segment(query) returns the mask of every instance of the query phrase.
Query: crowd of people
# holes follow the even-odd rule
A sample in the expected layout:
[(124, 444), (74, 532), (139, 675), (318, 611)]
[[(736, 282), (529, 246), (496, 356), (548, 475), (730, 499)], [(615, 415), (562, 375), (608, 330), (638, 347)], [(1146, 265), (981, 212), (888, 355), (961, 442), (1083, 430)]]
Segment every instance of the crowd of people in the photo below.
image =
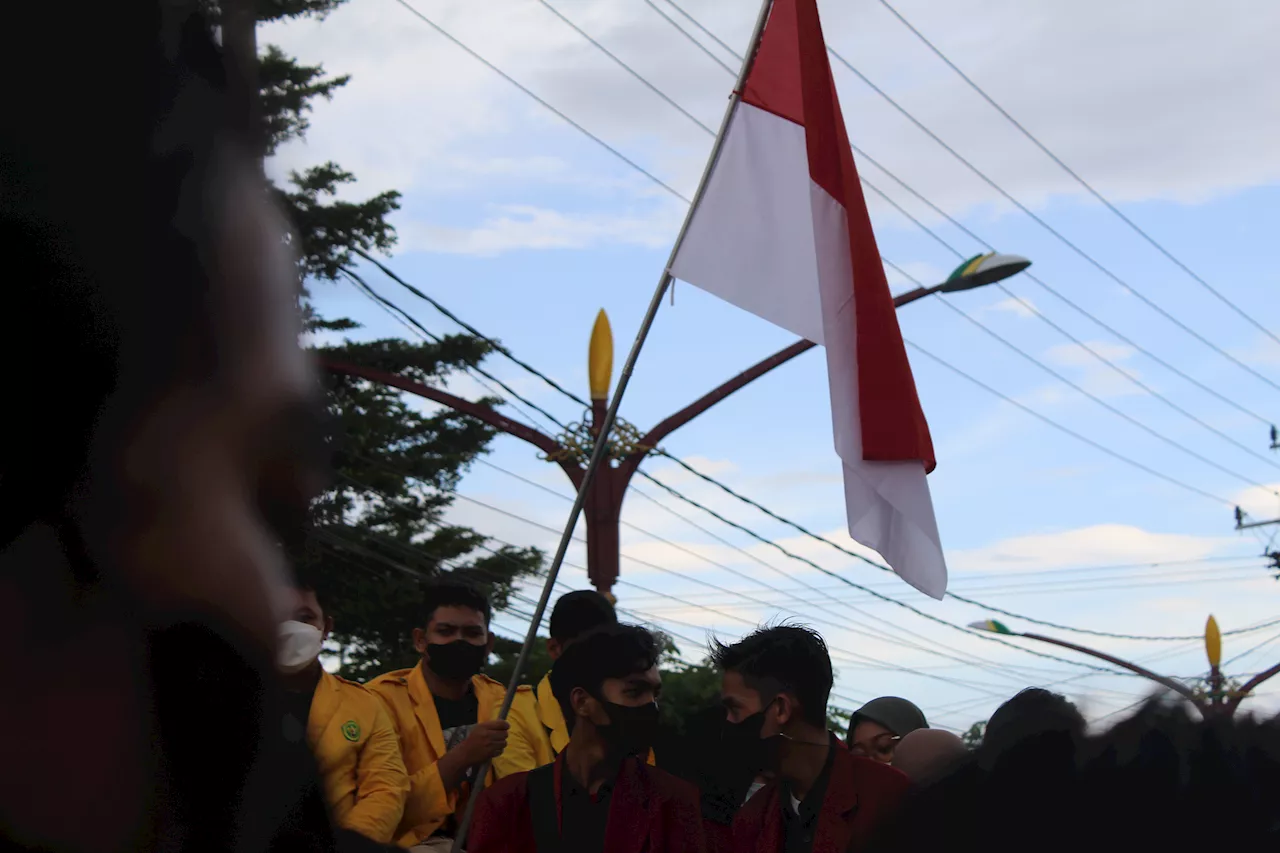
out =
[(1154, 701), (1105, 732), (1088, 733), (1079, 712), (1060, 696), (1037, 688), (1019, 693), (992, 715), (981, 746), (971, 751), (901, 698), (881, 697), (857, 711), (846, 733), (829, 732), (826, 711), (834, 673), (823, 638), (803, 625), (774, 625), (713, 649), (722, 695), (674, 736), (661, 730), (659, 644), (645, 628), (619, 623), (608, 602), (589, 592), (561, 598), (550, 617), (552, 672), (535, 687), (522, 688), (500, 721), (504, 687), (482, 673), (493, 646), (489, 602), (469, 586), (433, 585), (412, 636), (419, 663), (359, 685), (330, 674), (319, 664), (334, 603), (292, 578), (286, 557), (326, 476), (319, 384), (301, 349), (296, 258), (252, 151), (249, 110), (235, 100), (205, 13), (219, 4), (171, 0), (153, 4), (14, 4), (3, 28), (7, 106), (0, 114), (0, 244), (10, 265), (11, 334), (2, 337), (9, 396), (0, 478), (0, 850), (94, 852), (348, 853), (452, 848), (475, 801), (467, 852), (802, 853), (966, 851), (1002, 846), (1048, 851), (1280, 849), (1280, 728), (1273, 720), (1193, 718), (1185, 708)]
[[(987, 839), (1037, 838), (1037, 850), (1108, 846), (1095, 836), (1100, 830), (1137, 842), (1162, 837), (1181, 842), (1205, 827), (1175, 821), (1163, 805), (1218, 807), (1240, 837), (1280, 839), (1280, 750), (1271, 724), (1198, 723), (1157, 702), (1106, 734), (1091, 737), (1080, 711), (1063, 696), (1037, 687), (1022, 691), (995, 710), (975, 751), (946, 729), (931, 728), (921, 708), (900, 696), (875, 698), (853, 713), (846, 732), (831, 732), (827, 711), (834, 673), (825, 642), (815, 630), (793, 623), (763, 627), (732, 644), (714, 643), (711, 660), (721, 677), (720, 698), (690, 720), (683, 736), (662, 732), (660, 642), (646, 627), (619, 623), (610, 601), (592, 590), (567, 593), (553, 606), (547, 643), (554, 664), (536, 688), (519, 687), (506, 721), (496, 720), (505, 689), (480, 672), (493, 646), (489, 602), (466, 584), (444, 580), (430, 584), (415, 642), (420, 664), (378, 677), (364, 687), (328, 675), (319, 664), (320, 642), (330, 626), (312, 589), (299, 590), (298, 611), (284, 627), (280, 668), (287, 669), (293, 708), (313, 703), (302, 727), (316, 752), (334, 819), (340, 826), (422, 853), (452, 849), (470, 797), (478, 797), (464, 848), (471, 853), (687, 851), (691, 853), (844, 853), (848, 851), (917, 851), (947, 845), (974, 850)], [(288, 640), (306, 633), (310, 664), (303, 669)], [(1087, 809), (1072, 820), (1067, 807)]]

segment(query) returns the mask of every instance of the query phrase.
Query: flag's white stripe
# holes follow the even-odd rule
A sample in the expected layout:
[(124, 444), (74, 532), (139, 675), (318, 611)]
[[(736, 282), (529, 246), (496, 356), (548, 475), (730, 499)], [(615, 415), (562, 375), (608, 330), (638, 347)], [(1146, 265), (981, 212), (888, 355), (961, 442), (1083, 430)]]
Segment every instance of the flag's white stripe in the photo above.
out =
[(778, 326), (819, 344), (824, 341), (808, 188), (810, 183), (804, 127), (750, 105), (739, 103), (728, 127), (720, 154), (670, 271), (674, 276), (722, 298)]
[(934, 598), (941, 598), (946, 591), (947, 573), (923, 463), (918, 461), (888, 462), (864, 461), (862, 454), (858, 383), (857, 344), (850, 244), (846, 208), (810, 179), (811, 217), (824, 321), (824, 333), (836, 449), (843, 462), (848, 529), (853, 539), (877, 551), (910, 584)]
[(922, 462), (866, 462), (862, 457), (850, 247), (845, 209), (810, 178), (804, 127), (748, 104), (740, 104), (731, 120), (719, 158), (672, 267), (673, 275), (786, 329), (826, 346), (835, 444), (843, 464), (849, 532), (855, 540), (879, 552), (904, 579), (925, 593), (940, 598), (946, 589), (946, 569)]

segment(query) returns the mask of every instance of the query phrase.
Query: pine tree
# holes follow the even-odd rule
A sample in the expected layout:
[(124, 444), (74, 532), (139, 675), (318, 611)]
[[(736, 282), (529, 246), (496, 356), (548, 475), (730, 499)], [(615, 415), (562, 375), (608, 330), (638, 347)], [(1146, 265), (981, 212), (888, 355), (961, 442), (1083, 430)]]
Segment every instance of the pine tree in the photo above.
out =
[[(411, 630), (420, 625), (423, 581), (444, 572), (473, 581), (489, 593), (496, 609), (504, 607), (514, 579), (538, 571), (544, 559), (538, 549), (489, 548), (481, 533), (441, 523), (463, 471), (486, 449), (495, 431), (472, 418), (447, 410), (425, 415), (394, 389), (350, 377), (326, 375), (333, 453), (333, 486), (314, 503), (309, 540), (292, 553), (299, 572), (318, 587), (336, 623), (334, 638), (343, 648), (343, 674), (361, 680), (388, 669), (412, 665), (417, 657), (411, 645)], [(399, 208), (400, 194), (390, 190), (356, 203), (337, 199), (337, 191), (356, 177), (331, 161), (289, 175), (287, 186), (272, 186), (291, 223), (290, 240), (300, 256), (304, 293), (301, 305), (309, 332), (354, 330), (359, 326), (349, 318), (320, 316), (314, 309), (309, 288), (333, 285), (354, 262), (356, 251), (388, 253), (397, 237), (388, 217)], [(221, 25), (223, 42), (258, 59), (247, 75), (259, 92), (257, 115), (264, 158), (272, 156), (284, 143), (304, 137), (315, 99), (333, 97), (351, 78), (329, 75), (322, 65), (305, 65), (273, 45), (256, 46), (256, 24), (302, 17), (323, 18), (346, 0), (223, 0), (223, 6), (209, 0), (208, 13)], [(390, 339), (319, 346), (320, 354), (389, 372), (426, 384), (437, 384), (455, 372), (477, 365), (492, 349), (488, 342), (468, 335), (449, 335), (432, 344)]]

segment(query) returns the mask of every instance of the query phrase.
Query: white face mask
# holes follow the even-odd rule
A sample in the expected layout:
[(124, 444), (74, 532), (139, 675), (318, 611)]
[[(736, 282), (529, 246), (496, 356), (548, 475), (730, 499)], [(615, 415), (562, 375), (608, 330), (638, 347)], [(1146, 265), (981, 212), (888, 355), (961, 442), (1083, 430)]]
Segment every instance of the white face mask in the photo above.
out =
[(321, 651), (323, 642), (323, 632), (312, 625), (297, 621), (286, 621), (280, 626), (277, 665), (283, 673), (295, 673), (304, 669), (317, 659)]

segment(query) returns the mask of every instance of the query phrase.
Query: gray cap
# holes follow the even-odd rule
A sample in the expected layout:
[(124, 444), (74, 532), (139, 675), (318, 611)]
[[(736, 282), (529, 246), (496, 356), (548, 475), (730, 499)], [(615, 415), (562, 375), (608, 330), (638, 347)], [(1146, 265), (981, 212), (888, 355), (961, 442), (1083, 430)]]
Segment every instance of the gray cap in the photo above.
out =
[(859, 721), (868, 720), (883, 726), (898, 737), (902, 737), (915, 730), (929, 727), (922, 711), (912, 703), (900, 697), (887, 696), (874, 699), (868, 702), (852, 715), (849, 725), (850, 738)]

